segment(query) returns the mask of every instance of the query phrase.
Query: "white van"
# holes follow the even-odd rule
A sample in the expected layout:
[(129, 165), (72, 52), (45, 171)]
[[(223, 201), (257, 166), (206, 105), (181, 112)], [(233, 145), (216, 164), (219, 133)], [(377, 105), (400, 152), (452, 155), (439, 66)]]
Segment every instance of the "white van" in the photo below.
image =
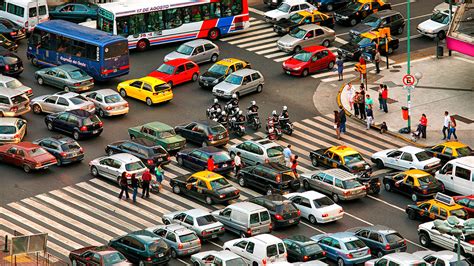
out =
[(445, 164), (440, 170), (436, 172), (435, 176), (438, 180), (444, 184), (445, 189), (462, 195), (469, 195), (473, 194), (474, 188), (474, 156), (468, 156), (454, 159)]
[(26, 32), (31, 32), (37, 24), (49, 20), (49, 14), (47, 2), (46, 0), (0, 0), (0, 17), (6, 18), (23, 27), (28, 31)]

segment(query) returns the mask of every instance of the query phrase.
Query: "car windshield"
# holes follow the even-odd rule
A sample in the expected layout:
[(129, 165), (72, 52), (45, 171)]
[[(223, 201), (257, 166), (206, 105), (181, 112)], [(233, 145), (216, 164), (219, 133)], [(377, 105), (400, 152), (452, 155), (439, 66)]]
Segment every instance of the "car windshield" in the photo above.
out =
[(445, 14), (441, 12), (436, 12), (431, 16), (431, 20), (442, 24), (448, 24), (449, 20), (449, 15)]
[(325, 196), (326, 197), (323, 197), (318, 199), (314, 199), (313, 201), (315, 206), (324, 207), (333, 205), (334, 203), (331, 199)]
[(112, 94), (114, 95), (109, 95), (104, 97), (105, 103), (112, 104), (110, 103), (114, 103), (121, 102), (122, 100), (121, 96), (118, 94)]
[(283, 147), (279, 146), (275, 146), (277, 147), (272, 147), (267, 149), (267, 154), (269, 158), (280, 156), (284, 155), (283, 154)]
[(352, 164), (361, 162), (365, 162), (361, 155), (358, 153), (353, 154), (344, 156), (344, 161), (345, 165), (350, 165)]
[(128, 55), (129, 52), (128, 47), (128, 42), (126, 41), (119, 41), (119, 42), (107, 45), (104, 49), (104, 60), (106, 61), (115, 59), (115, 58), (123, 56)]
[(197, 235), (194, 233), (190, 233), (185, 235), (179, 236), (179, 238), (181, 243), (186, 243), (194, 241), (198, 239)]
[(172, 129), (164, 131), (159, 131), (158, 133), (158, 137), (163, 138), (168, 138), (172, 137), (176, 135), (175, 131)]
[(125, 169), (128, 171), (135, 171), (140, 170), (146, 167), (144, 165), (141, 161), (137, 161), (135, 162), (129, 163), (125, 165)]
[(450, 213), (451, 216), (455, 216), (462, 219), (468, 218), (466, 217), (468, 216), (465, 210), (461, 208), (459, 209), (451, 210)]
[(270, 258), (277, 255), (278, 253), (277, 246), (276, 244), (272, 244), (274, 245), (267, 246), (267, 258)]
[(368, 38), (360, 38), (357, 42), (358, 45), (361, 46), (366, 46), (370, 44), (371, 44), (371, 40)]
[(368, 16), (368, 17), (364, 19), (363, 23), (371, 27), (375, 27), (374, 28), (379, 26), (381, 22), (381, 20), (375, 16)]
[(125, 261), (127, 259), (119, 252), (112, 252), (114, 253), (109, 253), (104, 255), (103, 258), (104, 265), (113, 265), (118, 264)]
[(305, 17), (299, 14), (300, 13), (296, 13), (292, 15), (291, 15), (289, 19), (291, 21), (294, 23), (299, 23), (301, 20), (302, 19)]
[(16, 80), (12, 80), (8, 82), (6, 82), (6, 87), (12, 89), (16, 89), (22, 86), (22, 83), (19, 81), (15, 79)]
[(32, 157), (43, 155), (43, 154), (47, 154), (48, 152), (42, 148), (35, 148), (29, 151), (29, 155)]
[(398, 233), (392, 233), (387, 235), (386, 234), (386, 239), (388, 243), (399, 243), (397, 242), (402, 241), (405, 239)]
[(208, 72), (215, 73), (221, 75), (225, 75), (227, 71), (228, 67), (224, 65), (218, 64), (214, 64), (208, 71)]
[(225, 152), (221, 152), (212, 154), (213, 156), (213, 158), (216, 163), (220, 163), (225, 162), (231, 160), (230, 156)]
[(196, 219), (198, 226), (203, 226), (215, 223), (218, 221), (213, 217), (215, 216), (209, 215), (204, 215), (206, 216), (197, 217)]
[[(247, 265), (247, 263), (241, 258), (233, 258), (235, 259), (227, 260), (225, 265), (228, 266), (238, 266)], [(463, 264), (462, 266), (464, 266)]]
[(275, 209), (277, 213), (281, 213), (284, 214), (297, 212), (297, 210), (293, 204), (289, 202), (285, 202), (281, 204), (276, 206), (276, 209)]
[(358, 10), (361, 8), (362, 4), (362, 3), (356, 1), (354, 2), (350, 2), (346, 7), (347, 9)]
[(12, 64), (16, 64), (18, 62), (18, 58), (12, 55), (13, 56), (11, 56), (7, 55), (9, 56), (4, 56), (3, 59), (4, 63), (8, 65)]
[(154, 242), (153, 242), (148, 245), (148, 248), (150, 252), (154, 253), (158, 251), (159, 250), (167, 249), (168, 247), (168, 245), (163, 241), (165, 240), (159, 240)]
[(191, 54), (193, 51), (193, 47), (189, 46), (190, 45), (182, 44), (184, 45), (180, 45), (176, 51), (177, 52), (181, 54), (187, 55), (191, 55)]
[(90, 125), (92, 124), (101, 122), (99, 118), (95, 115), (93, 115), (84, 119), (83, 120), (83, 125)]
[(472, 149), (470, 147), (466, 146), (467, 147), (463, 147), (456, 149), (456, 150), (458, 154), (458, 156), (468, 156), (472, 154)]
[(420, 177), (419, 176), (418, 180), (421, 186), (425, 186), (430, 184), (433, 183), (437, 183), (437, 180), (431, 175), (428, 175)]
[(62, 150), (65, 151), (75, 151), (81, 149), (81, 146), (80, 148), (79, 144), (73, 142), (71, 143), (66, 143), (61, 145)]
[(156, 70), (159, 72), (160, 72), (170, 75), (174, 73), (175, 67), (167, 64), (163, 64)]
[(287, 12), (289, 11), (291, 7), (290, 5), (286, 3), (283, 3), (276, 9), (285, 13), (289, 13)]
[(219, 125), (217, 126), (209, 127), (209, 131), (214, 134), (218, 134), (226, 132), (226, 130), (223, 126)]
[(153, 147), (152, 149), (154, 154), (165, 154), (167, 153), (165, 149), (163, 147), (159, 146), (157, 147)]
[(366, 246), (363, 241), (362, 241), (358, 239), (356, 240), (350, 241), (345, 243), (346, 248), (351, 251), (354, 250), (358, 250), (366, 247)]
[(299, 28), (297, 28), (293, 30), (288, 34), (291, 36), (295, 38), (302, 39), (306, 35), (307, 31)]
[(13, 126), (0, 126), (0, 134), (15, 134), (16, 132), (16, 128)]
[(425, 151), (423, 151), (416, 153), (415, 156), (418, 160), (419, 161), (424, 161), (428, 160), (432, 158), (429, 153)]
[(305, 250), (307, 254), (312, 254), (320, 252), (322, 250), (320, 246), (319, 245), (315, 243), (316, 244), (312, 244), (304, 246), (304, 250)]
[(74, 79), (80, 79), (88, 77), (88, 74), (82, 70), (81, 69), (77, 69), (75, 70), (74, 70), (70, 72), (68, 72), (71, 78)]
[(75, 96), (71, 98), (70, 99), (70, 100), (73, 104), (78, 105), (88, 101), (88, 100), (81, 95), (76, 95), (78, 96)]
[(308, 62), (312, 56), (312, 53), (310, 53), (302, 51), (292, 57), (295, 59), (302, 62)]
[(351, 189), (361, 187), (362, 185), (361, 183), (354, 179), (349, 179), (351, 180), (346, 180), (342, 181), (343, 185), (344, 188), (347, 189)]
[(22, 103), (28, 101), (28, 98), (22, 95), (16, 95), (18, 96), (13, 96), (11, 99), (11, 100), (13, 104), (17, 104)]
[(225, 82), (236, 85), (240, 85), (242, 82), (243, 77), (236, 75), (232, 74), (228, 76), (225, 80)]
[(212, 181), (210, 181), (210, 185), (212, 189), (212, 190), (216, 190), (224, 187), (229, 186), (229, 185), (228, 181), (224, 178), (220, 178)]

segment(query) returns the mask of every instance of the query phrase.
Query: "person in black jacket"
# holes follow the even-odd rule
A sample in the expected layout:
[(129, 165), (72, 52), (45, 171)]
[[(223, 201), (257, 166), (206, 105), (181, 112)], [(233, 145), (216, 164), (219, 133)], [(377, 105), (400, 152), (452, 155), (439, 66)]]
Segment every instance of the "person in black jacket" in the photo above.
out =
[(120, 199), (122, 199), (123, 194), (125, 191), (126, 199), (129, 199), (128, 186), (127, 172), (123, 172), (120, 179), (120, 185), (121, 189), (120, 193), (118, 197)]
[(346, 131), (346, 115), (344, 110), (341, 105), (339, 110), (340, 124), (340, 133), (345, 133)]
[(131, 186), (133, 191), (132, 195), (132, 199), (134, 203), (136, 202), (136, 198), (137, 196), (139, 184), (138, 183), (138, 179), (137, 179), (135, 174), (136, 173), (132, 174), (131, 179)]

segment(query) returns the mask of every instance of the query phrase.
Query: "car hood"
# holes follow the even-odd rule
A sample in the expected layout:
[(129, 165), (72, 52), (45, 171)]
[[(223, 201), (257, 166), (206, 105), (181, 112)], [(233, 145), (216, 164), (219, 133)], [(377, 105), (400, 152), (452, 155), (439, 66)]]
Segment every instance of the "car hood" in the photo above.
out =
[(435, 32), (444, 27), (447, 27), (447, 25), (433, 21), (434, 20), (429, 19), (419, 24), (418, 27), (420, 29), (427, 32)]
[(366, 24), (361, 23), (353, 27), (351, 30), (352, 33), (359, 34), (371, 31), (375, 29), (375, 28)]
[(346, 16), (350, 16), (357, 12), (356, 10), (345, 8), (343, 8), (341, 9), (336, 12), (335, 11), (335, 15)]
[(163, 218), (167, 218), (171, 220), (172, 220), (174, 216), (183, 212), (184, 211), (177, 211), (169, 213), (163, 215)]
[(272, 10), (265, 13), (264, 16), (270, 17), (272, 18), (276, 18), (287, 15), (288, 14), (277, 9), (274, 10)]
[(304, 66), (308, 63), (307, 62), (303, 62), (293, 58), (289, 58), (284, 62), (284, 66), (288, 67), (289, 68), (296, 68)]
[(233, 84), (223, 81), (219, 83), (213, 88), (213, 91), (218, 90), (224, 91), (225, 92), (229, 92), (234, 90), (241, 86), (242, 85), (237, 85)]
[(291, 35), (288, 34), (282, 37), (278, 40), (278, 43), (288, 45), (292, 45), (299, 41), (301, 41), (301, 39), (296, 38), (291, 36)]
[(180, 58), (184, 58), (186, 59), (190, 57), (187, 55), (182, 54), (175, 51), (172, 52), (166, 55), (164, 59), (166, 60), (164, 61), (167, 61)]
[(321, 172), (320, 170), (315, 170), (317, 171), (311, 171), (302, 173), (301, 176), (304, 178), (310, 178), (315, 174)]
[(204, 79), (208, 80), (212, 80), (219, 79), (224, 77), (225, 76), (217, 73), (207, 71), (205, 72), (200, 76)]
[(172, 75), (171, 75), (161, 72), (155, 70), (155, 71), (152, 72), (148, 75), (154, 77), (163, 81), (167, 82), (171, 79)]

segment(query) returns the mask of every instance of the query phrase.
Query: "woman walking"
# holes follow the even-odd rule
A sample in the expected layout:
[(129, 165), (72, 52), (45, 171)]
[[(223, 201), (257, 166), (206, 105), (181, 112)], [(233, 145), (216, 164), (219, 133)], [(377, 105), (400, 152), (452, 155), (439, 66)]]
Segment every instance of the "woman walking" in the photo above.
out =
[(298, 159), (298, 155), (295, 155), (292, 160), (291, 169), (295, 176), (296, 177), (298, 177), (297, 168), (298, 164), (297, 159)]
[(338, 73), (339, 81), (342, 81), (343, 79), (344, 62), (341, 57), (340, 55), (336, 61), (337, 69)]
[(135, 172), (131, 177), (131, 186), (133, 191), (132, 195), (132, 199), (135, 204), (136, 200), (136, 199), (138, 191), (139, 183), (137, 178)]
[(366, 118), (365, 101), (365, 91), (363, 90), (361, 90), (359, 94), (359, 107), (360, 119), (365, 120)]
[(120, 199), (122, 199), (123, 195), (123, 194), (125, 191), (126, 199), (129, 199), (128, 186), (127, 172), (123, 172), (120, 178), (120, 185), (121, 189), (120, 193), (118, 197)]
[(450, 116), (450, 120), (448, 134), (447, 140), (450, 140), (451, 136), (452, 135), (453, 135), (455, 140), (457, 141), (458, 140), (457, 136), (455, 132), (456, 132), (456, 122), (454, 117), (452, 116)]
[(161, 167), (160, 165), (159, 165), (155, 167), (155, 174), (157, 182), (157, 191), (158, 193), (161, 189), (161, 183), (163, 182), (164, 176), (164, 171)]
[(334, 126), (336, 133), (337, 139), (340, 139), (340, 116), (338, 111), (334, 111)]

